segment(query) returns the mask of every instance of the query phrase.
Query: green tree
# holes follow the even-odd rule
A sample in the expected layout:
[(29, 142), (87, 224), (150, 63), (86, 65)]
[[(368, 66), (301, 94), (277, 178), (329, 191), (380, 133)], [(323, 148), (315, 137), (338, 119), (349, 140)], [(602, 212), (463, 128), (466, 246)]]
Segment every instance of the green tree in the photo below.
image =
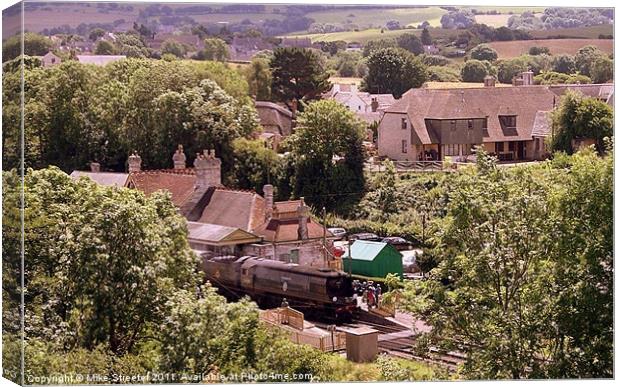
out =
[(376, 182), (377, 188), (377, 204), (382, 213), (385, 215), (396, 213), (398, 209), (397, 205), (396, 194), (397, 196), (396, 186), (398, 179), (398, 175), (394, 164), (389, 160), (384, 160), (383, 165), (385, 171), (377, 176)]
[(550, 55), (551, 55), (551, 53), (548, 47), (542, 46), (531, 46), (528, 52), (529, 54), (534, 56), (543, 54)]
[(420, 38), (423, 45), (431, 45), (432, 43), (432, 38), (428, 28), (424, 28), (421, 34), (421, 36)]
[(89, 39), (94, 42), (105, 35), (106, 31), (100, 28), (94, 28), (96, 29), (92, 29), (89, 34)]
[(255, 96), (256, 100), (261, 101), (267, 101), (271, 100), (271, 90), (272, 76), (268, 59), (254, 57), (250, 64), (245, 70), (245, 75), (249, 88), (250, 95)]
[(224, 62), (229, 58), (228, 46), (224, 40), (217, 38), (208, 38), (204, 40), (204, 55), (207, 60), (212, 60)]
[[(426, 351), (430, 346), (442, 352), (459, 347), (468, 354), (462, 371), (467, 378), (487, 379), (605, 377), (612, 373), (612, 262), (613, 240), (611, 228), (613, 193), (611, 155), (601, 158), (590, 151), (565, 159), (561, 165), (523, 167), (511, 170), (488, 166), (456, 175), (455, 188), (452, 192), (438, 247), (443, 251), (442, 259), (426, 281), (407, 283), (405, 293), (405, 307), (432, 326), (432, 331), (418, 337), (419, 351)], [(582, 203), (584, 197), (593, 198), (586, 204)]]
[(580, 74), (574, 74), (570, 75), (562, 73), (551, 71), (546, 71), (534, 77), (535, 84), (551, 85), (556, 84), (588, 84), (593, 82), (590, 78)]
[(567, 74), (573, 74), (576, 70), (575, 59), (572, 55), (562, 54), (554, 57), (552, 67), (555, 72)]
[(605, 54), (597, 47), (592, 45), (588, 45), (583, 47), (578, 50), (575, 56), (575, 64), (576, 68), (581, 74), (592, 78), (591, 70), (595, 62), (600, 58), (605, 57)]
[(333, 100), (324, 100), (310, 103), (298, 117), (295, 133), (287, 139), (294, 163), (295, 173), (292, 184), (294, 197), (306, 197), (307, 202), (316, 208), (325, 206), (328, 210), (347, 211), (347, 207), (358, 201), (364, 188), (364, 176), (363, 169), (364, 157), (362, 143), (364, 136), (364, 125), (355, 115), (344, 106)]
[(272, 74), (272, 96), (278, 100), (290, 105), (293, 100), (297, 104), (301, 101), (309, 101), (320, 98), (321, 94), (329, 90), (330, 84), (328, 80), (329, 75), (325, 72), (319, 56), (311, 50), (299, 48), (279, 48), (274, 51), (274, 55), (270, 63)]
[(371, 40), (366, 43), (363, 48), (363, 56), (368, 58), (373, 51), (386, 48), (392, 48), (398, 46), (395, 39), (389, 38), (390, 39), (385, 39)]
[(162, 55), (165, 54), (171, 54), (179, 58), (183, 58), (187, 51), (184, 45), (172, 39), (168, 39), (162, 43), (161, 50)]
[(602, 57), (597, 58), (591, 68), (590, 72), (593, 83), (604, 83), (608, 82), (613, 81), (613, 61), (606, 57), (602, 56)]
[(113, 44), (109, 42), (104, 40), (100, 40), (97, 44), (95, 50), (95, 54), (98, 55), (113, 55), (115, 52), (115, 48)]
[(485, 76), (488, 75), (487, 68), (483, 62), (479, 60), (473, 59), (469, 59), (461, 69), (461, 77), (464, 82), (483, 82)]
[(405, 92), (410, 89), (419, 87), (426, 81), (428, 76), (426, 67), (419, 58), (414, 57), (411, 53), (401, 49), (390, 48), (373, 51), (367, 60), (368, 69), (368, 73), (363, 82), (363, 86), (366, 91), (373, 93), (391, 93), (398, 99)]
[(573, 140), (578, 139), (594, 139), (599, 152), (604, 151), (604, 138), (613, 136), (613, 110), (609, 105), (595, 98), (585, 97), (577, 92), (569, 91), (562, 96), (559, 104), (553, 113), (553, 121), (554, 133), (551, 140), (551, 148), (556, 151), (562, 151), (570, 154), (574, 151), (573, 146)]
[(396, 40), (398, 47), (402, 48), (416, 55), (420, 55), (420, 54), (424, 53), (423, 45), (419, 37), (412, 33), (406, 33), (398, 36)]
[[(44, 36), (30, 32), (26, 32), (23, 34), (24, 46), (23, 54), (30, 56), (40, 56), (44, 55), (52, 49), (53, 45), (50, 39)], [(22, 35), (18, 34), (10, 37), (2, 43), (2, 57), (4, 62), (16, 58), (22, 54)]]
[(252, 189), (260, 193), (265, 184), (274, 184), (280, 163), (277, 153), (273, 150), (265, 146), (264, 141), (241, 138), (234, 140), (232, 145), (234, 154), (234, 160), (231, 173), (230, 186), (246, 189)]
[(494, 61), (498, 58), (498, 54), (493, 48), (488, 45), (484, 44), (479, 44), (471, 50), (470, 55), (472, 59), (480, 60)]

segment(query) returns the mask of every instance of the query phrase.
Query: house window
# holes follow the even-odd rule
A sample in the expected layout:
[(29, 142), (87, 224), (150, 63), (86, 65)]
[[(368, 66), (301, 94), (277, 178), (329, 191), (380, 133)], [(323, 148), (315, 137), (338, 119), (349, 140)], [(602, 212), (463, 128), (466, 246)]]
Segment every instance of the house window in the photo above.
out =
[(361, 106), (359, 104), (358, 106), (358, 110), (361, 110)]
[(451, 120), (450, 125), (451, 123), (451, 130), (454, 131), (456, 130), (456, 120)]
[(442, 145), (442, 151), (444, 156), (458, 156), (459, 154), (459, 144), (444, 144), (446, 145)]
[(292, 263), (298, 264), (299, 262), (299, 249), (291, 249), (290, 251), (289, 258), (289, 262)]
[(401, 128), (403, 129), (407, 129), (407, 120), (406, 118), (402, 118), (401, 121)]
[(502, 122), (505, 127), (513, 128), (516, 127), (516, 119), (517, 117), (513, 115), (509, 115), (511, 116), (500, 116), (500, 122)]
[(502, 142), (496, 142), (495, 145), (495, 153), (499, 153), (504, 151), (504, 143)]
[(514, 142), (509, 142), (508, 145), (509, 151), (514, 152), (516, 149), (516, 143)]
[(463, 144), (462, 147), (462, 155), (468, 155), (472, 154), (472, 148), (473, 148), (472, 144)]
[(407, 153), (407, 140), (402, 140), (402, 153)]
[(468, 120), (467, 123), (468, 129), (473, 129), (473, 120)]
[(539, 151), (540, 149), (540, 140), (541, 139), (537, 138), (535, 140), (535, 151)]

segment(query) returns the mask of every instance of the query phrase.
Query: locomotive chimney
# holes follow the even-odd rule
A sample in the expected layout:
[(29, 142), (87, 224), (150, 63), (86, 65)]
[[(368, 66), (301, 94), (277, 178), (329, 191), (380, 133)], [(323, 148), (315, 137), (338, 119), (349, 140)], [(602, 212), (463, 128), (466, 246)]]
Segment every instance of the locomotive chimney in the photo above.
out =
[(309, 218), (308, 209), (304, 202), (303, 196), (300, 201), (300, 204), (297, 210), (298, 216), (299, 227), (298, 228), (298, 236), (300, 240), (304, 240), (309, 238), (308, 231), (308, 222)]
[(273, 214), (273, 209), (274, 205), (273, 198), (273, 192), (274, 188), (272, 184), (267, 184), (263, 186), (263, 190), (265, 201), (265, 219), (268, 220), (272, 218)]

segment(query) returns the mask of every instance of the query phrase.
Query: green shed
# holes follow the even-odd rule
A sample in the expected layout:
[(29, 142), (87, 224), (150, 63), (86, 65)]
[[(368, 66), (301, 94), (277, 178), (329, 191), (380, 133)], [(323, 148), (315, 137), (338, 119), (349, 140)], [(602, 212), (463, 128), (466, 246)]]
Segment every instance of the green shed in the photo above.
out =
[(342, 258), (344, 270), (353, 274), (370, 277), (375, 277), (384, 278), (390, 273), (397, 274), (402, 280), (403, 276), (402, 255), (390, 244), (379, 242), (356, 240), (350, 247), (348, 252)]

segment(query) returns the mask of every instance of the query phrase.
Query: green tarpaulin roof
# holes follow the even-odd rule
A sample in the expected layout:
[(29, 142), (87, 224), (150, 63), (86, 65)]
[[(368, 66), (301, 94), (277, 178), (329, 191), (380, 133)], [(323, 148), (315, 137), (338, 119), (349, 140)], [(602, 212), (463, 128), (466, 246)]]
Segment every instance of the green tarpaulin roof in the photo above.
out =
[(343, 256), (346, 258), (351, 258), (357, 260), (373, 261), (385, 247), (388, 243), (367, 241), (356, 240), (350, 247), (349, 252)]

